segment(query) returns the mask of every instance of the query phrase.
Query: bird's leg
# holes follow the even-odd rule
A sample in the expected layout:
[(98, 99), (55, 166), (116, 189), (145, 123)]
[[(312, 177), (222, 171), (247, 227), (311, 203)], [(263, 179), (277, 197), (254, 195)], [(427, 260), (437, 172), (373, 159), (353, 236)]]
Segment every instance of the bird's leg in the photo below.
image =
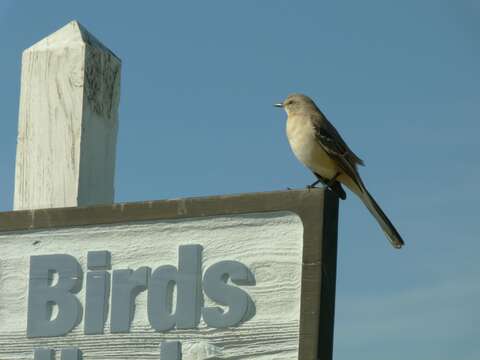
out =
[(330, 179), (326, 185), (329, 189), (337, 195), (340, 199), (345, 200), (346, 198), (346, 194), (340, 183), (336, 180), (340, 174), (341, 173), (337, 173), (332, 179)]
[(336, 180), (340, 174), (340, 172), (337, 172), (335, 176), (328, 181), (325, 185), (329, 188), (330, 188), (335, 184)]
[(315, 186), (321, 182), (322, 184), (326, 185), (327, 181), (328, 180), (324, 178), (318, 174), (314, 172), (313, 171), (314, 174), (317, 178), (317, 180), (311, 184), (306, 186), (308, 190), (309, 189), (314, 188)]
[(322, 177), (319, 174), (315, 173), (313, 174), (319, 179), (314, 183), (308, 188), (314, 187), (312, 185), (315, 185), (321, 182), (325, 185), (325, 187), (337, 195), (340, 199), (345, 200), (346, 198), (346, 194), (340, 183), (336, 180), (340, 174), (341, 173), (336, 173), (336, 174), (333, 178), (329, 180)]
[(323, 183), (324, 182), (320, 179), (318, 179), (318, 180), (309, 185), (307, 185), (308, 190), (309, 189), (314, 188), (317, 184), (321, 182)]
[(339, 182), (335, 182), (332, 186), (328, 188), (330, 190), (341, 199), (344, 200), (346, 199), (346, 194), (344, 190)]

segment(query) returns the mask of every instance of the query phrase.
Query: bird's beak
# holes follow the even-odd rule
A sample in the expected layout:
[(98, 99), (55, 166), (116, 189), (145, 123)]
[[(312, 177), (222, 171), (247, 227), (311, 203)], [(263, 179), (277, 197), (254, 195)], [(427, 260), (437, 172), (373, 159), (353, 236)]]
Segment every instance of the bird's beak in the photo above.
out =
[(283, 104), (282, 103), (278, 103), (273, 105), (276, 107), (278, 107), (282, 108), (283, 106)]

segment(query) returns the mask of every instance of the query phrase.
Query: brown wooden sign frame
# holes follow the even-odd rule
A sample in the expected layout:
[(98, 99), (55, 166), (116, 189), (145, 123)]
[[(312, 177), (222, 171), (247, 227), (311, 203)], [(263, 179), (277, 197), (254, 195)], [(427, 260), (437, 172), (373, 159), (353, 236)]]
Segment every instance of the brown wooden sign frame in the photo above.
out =
[(69, 227), (157, 220), (194, 218), (226, 215), (282, 211), (292, 211), (301, 218), (304, 228), (304, 244), (303, 249), (301, 299), (299, 360), (332, 359), (336, 272), (338, 209), (338, 198), (329, 191), (321, 189), (309, 189), (259, 193), (156, 201), (73, 208), (61, 208), (25, 211), (4, 212), (0, 213), (0, 233), (12, 231), (30, 231), (40, 229)]

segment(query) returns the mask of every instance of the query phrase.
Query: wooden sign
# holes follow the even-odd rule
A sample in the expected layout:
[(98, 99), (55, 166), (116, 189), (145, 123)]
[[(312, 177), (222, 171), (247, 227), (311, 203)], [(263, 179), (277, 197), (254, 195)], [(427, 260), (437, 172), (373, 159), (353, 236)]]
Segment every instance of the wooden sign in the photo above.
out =
[(207, 359), (310, 360), (331, 358), (332, 347), (336, 257), (337, 199), (327, 191), (305, 190), (75, 208), (62, 208), (0, 213), (0, 360), (29, 359), (123, 359), (200, 360)]

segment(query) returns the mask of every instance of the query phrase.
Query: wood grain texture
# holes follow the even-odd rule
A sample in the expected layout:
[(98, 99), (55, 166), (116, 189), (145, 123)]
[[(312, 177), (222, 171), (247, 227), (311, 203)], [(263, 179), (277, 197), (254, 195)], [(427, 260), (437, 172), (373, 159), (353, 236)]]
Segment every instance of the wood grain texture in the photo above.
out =
[(23, 52), (16, 168), (14, 206), (15, 210), (89, 205), (113, 202), (114, 194), (113, 182), (114, 178), (120, 83), (120, 60), (82, 27), (79, 23), (74, 21)]
[[(234, 216), (255, 213), (261, 216), (266, 213), (279, 212), (293, 212), (299, 216), (303, 225), (303, 246), (298, 354), (294, 354), (283, 342), (284, 337), (288, 338), (292, 328), (288, 323), (283, 323), (281, 318), (283, 311), (277, 313), (278, 323), (284, 330), (263, 336), (262, 324), (257, 324), (260, 328), (257, 338), (272, 344), (276, 349), (269, 353), (257, 354), (256, 359), (277, 359), (277, 354), (284, 350), (292, 354), (291, 359), (312, 360), (331, 360), (332, 356), (334, 311), (338, 207), (338, 198), (330, 192), (323, 189), (311, 189), (242, 194), (118, 204), (75, 208), (47, 209), (7, 212), (0, 213), (0, 234), (31, 234), (48, 232), (53, 229), (70, 229), (103, 224), (134, 224), (148, 222), (189, 219), (201, 219), (219, 216)], [(186, 344), (186, 348), (194, 350), (198, 355), (195, 359), (224, 359), (221, 350), (204, 339), (215, 333), (215, 329), (201, 335), (205, 338), (194, 343)], [(124, 339), (127, 345), (136, 348), (136, 358), (141, 359), (144, 353), (143, 348), (151, 348), (148, 335)], [(233, 344), (245, 354), (253, 348), (246, 336), (245, 346)], [(232, 338), (245, 335), (238, 329), (238, 334), (231, 334)], [(59, 345), (61, 341), (49, 339), (53, 343)], [(121, 347), (124, 342), (118, 341), (115, 345)], [(90, 337), (89, 342), (102, 338)], [(250, 326), (248, 321), (243, 326)], [(230, 244), (227, 238), (224, 243)], [(232, 254), (233, 260), (237, 254)]]
[[(108, 225), (91, 227), (47, 230), (24, 233), (7, 233), (0, 236), (3, 251), (0, 265), (0, 359), (31, 359), (33, 347), (53, 347), (77, 346), (83, 351), (84, 359), (159, 359), (158, 344), (163, 340), (180, 340), (184, 344), (183, 359), (233, 358), (238, 359), (295, 359), (298, 353), (302, 267), (303, 227), (300, 218), (292, 213), (279, 212), (271, 213), (216, 217), (198, 219), (172, 220), (120, 225)], [(110, 334), (108, 319), (105, 336), (83, 335), (83, 322), (67, 337), (25, 339), (29, 255), (64, 253), (74, 255), (86, 270), (86, 252), (93, 250), (109, 250), (112, 254), (113, 269), (136, 268), (147, 265), (153, 269), (161, 265), (171, 264), (176, 265), (178, 246), (182, 244), (201, 244), (203, 248), (203, 270), (220, 260), (238, 260), (251, 269), (256, 279), (256, 285), (243, 287), (255, 301), (256, 313), (254, 317), (237, 328), (223, 330), (210, 328), (202, 321), (198, 330), (157, 333), (149, 326), (146, 308), (146, 292), (137, 297), (135, 316), (130, 334)], [(205, 306), (214, 305), (206, 296)], [(84, 288), (78, 298), (84, 299)]]

